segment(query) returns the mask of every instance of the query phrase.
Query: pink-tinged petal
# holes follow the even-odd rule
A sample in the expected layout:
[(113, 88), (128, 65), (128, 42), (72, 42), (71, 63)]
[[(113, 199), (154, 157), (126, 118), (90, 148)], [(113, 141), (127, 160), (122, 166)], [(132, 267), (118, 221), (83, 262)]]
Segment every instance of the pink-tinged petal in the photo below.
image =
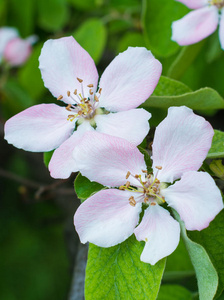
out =
[(82, 84), (85, 96), (88, 97), (89, 93), (89, 89), (86, 85), (92, 84), (95, 86), (91, 89), (95, 92), (98, 81), (98, 73), (94, 62), (88, 53), (77, 42), (72, 36), (70, 37), (66, 37), (54, 40), (48, 40), (43, 46), (39, 60), (39, 66), (45, 86), (48, 88), (55, 97), (63, 96), (63, 101), (67, 103), (75, 103), (71, 98), (67, 96), (67, 91), (73, 93), (76, 88), (78, 93), (82, 93), (81, 85), (77, 78), (77, 77), (83, 80)]
[(214, 6), (206, 6), (196, 10), (189, 13), (181, 19), (176, 21), (172, 23), (172, 40), (177, 42), (180, 45), (188, 45), (196, 43), (207, 37), (213, 33), (216, 29), (218, 25), (219, 18), (218, 9)]
[(219, 25), (219, 38), (221, 46), (221, 47), (224, 51), (224, 7), (221, 11), (221, 13)]
[(8, 142), (18, 148), (30, 151), (37, 152), (41, 152), (50, 151), (56, 148), (68, 138), (71, 134), (75, 126), (75, 121), (71, 122), (67, 120), (68, 112), (65, 108), (59, 106), (54, 104), (39, 104), (31, 107), (23, 111), (9, 119), (5, 124), (5, 138)]
[(2, 58), (2, 56), (6, 46), (10, 40), (11, 40), (18, 37), (19, 36), (18, 31), (16, 28), (7, 27), (3, 27), (1, 28), (0, 29), (0, 61)]
[(208, 0), (175, 0), (182, 3), (191, 9), (197, 9), (202, 7), (208, 5)]
[(151, 114), (145, 110), (141, 108), (142, 109), (134, 109), (123, 112), (120, 112), (101, 115), (96, 115), (95, 120), (97, 126), (96, 130), (99, 132), (119, 137), (123, 138), (135, 145), (139, 145), (148, 133), (149, 129), (149, 124), (148, 120), (151, 118)]
[(210, 124), (202, 117), (195, 115), (192, 110), (184, 106), (180, 107), (173, 107), (169, 108), (167, 117), (160, 123), (156, 129), (152, 149), (153, 147), (153, 166), (154, 172), (158, 171), (155, 166), (162, 166), (162, 170), (158, 174), (159, 180), (163, 182), (172, 182), (181, 177), (183, 173), (192, 170), (198, 170), (202, 164), (210, 148), (214, 132)]
[(134, 229), (139, 220), (139, 214), (141, 211), (141, 203), (137, 203), (134, 207), (129, 204), (129, 198), (134, 194), (127, 191), (122, 191), (115, 189), (109, 190), (102, 190), (89, 198), (79, 207), (74, 216), (74, 224), (82, 243), (90, 242), (101, 247), (111, 247), (124, 241), (133, 234)]
[(179, 213), (180, 217), (184, 222), (187, 230), (201, 230), (209, 226), (209, 224), (215, 217), (223, 208), (223, 203), (221, 194), (219, 190), (211, 176), (207, 172), (203, 172), (189, 171), (191, 172), (184, 173), (180, 181), (178, 181), (173, 185), (170, 186), (162, 191), (164, 197), (167, 203), (172, 207)]
[(4, 57), (5, 60), (12, 66), (18, 66), (22, 64), (27, 60), (31, 53), (32, 49), (29, 41), (21, 39), (22, 38), (15, 38), (11, 40), (10, 40), (6, 46), (3, 53)]
[(86, 121), (80, 125), (79, 126), (77, 130), (63, 143), (54, 152), (50, 161), (49, 166), (50, 175), (54, 178), (60, 178), (64, 179), (69, 177), (70, 176), (72, 172), (77, 172), (78, 170), (75, 161), (73, 157), (73, 152), (74, 148), (78, 145), (85, 132), (89, 130), (89, 131), (94, 130), (93, 127), (91, 127), (90, 123)]
[(110, 111), (123, 111), (137, 107), (141, 104), (151, 95), (155, 88), (161, 75), (162, 67), (161, 63), (155, 59), (151, 52), (142, 47), (129, 47), (127, 50), (120, 54), (111, 62), (102, 75), (99, 85), (102, 89), (100, 100), (100, 106), (105, 108)]
[(171, 217), (169, 212), (160, 206), (156, 204), (155, 206), (151, 206), (145, 210), (143, 218), (140, 224), (134, 231), (134, 233), (138, 241), (145, 241), (145, 246), (141, 255), (140, 259), (144, 262), (149, 263), (152, 265), (156, 264), (159, 260), (171, 254), (175, 250), (178, 245), (180, 237), (180, 227), (178, 222)]
[[(134, 145), (124, 139), (100, 133), (95, 131), (93, 132), (87, 132), (84, 136), (79, 145), (74, 149), (73, 156), (75, 158), (77, 166), (81, 173), (92, 181), (98, 182), (106, 186), (115, 187), (125, 184), (127, 180), (126, 177), (128, 171), (134, 175), (137, 174), (142, 174), (142, 169), (145, 170), (146, 166), (144, 161), (144, 157)], [(136, 178), (131, 176), (127, 179), (134, 185), (139, 183)]]

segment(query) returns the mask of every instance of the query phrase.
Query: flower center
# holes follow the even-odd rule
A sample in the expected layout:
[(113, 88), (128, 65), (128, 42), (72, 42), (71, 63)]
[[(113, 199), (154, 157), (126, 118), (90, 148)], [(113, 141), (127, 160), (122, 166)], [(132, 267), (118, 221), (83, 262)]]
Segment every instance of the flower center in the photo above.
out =
[(219, 10), (220, 9), (224, 7), (224, 0), (209, 0), (209, 4), (212, 5), (216, 6)]
[[(81, 93), (77, 93), (77, 89), (72, 93), (69, 91), (67, 91), (67, 96), (71, 99), (74, 104), (68, 104), (66, 108), (69, 112), (67, 120), (72, 122), (74, 119), (78, 118), (82, 118), (91, 120), (94, 117), (98, 110), (100, 111), (99, 107), (98, 109), (99, 103), (99, 98), (101, 94), (102, 89), (100, 88), (98, 92), (98, 95), (94, 94), (92, 88), (93, 88), (93, 84), (88, 84), (87, 86), (89, 89), (89, 93), (85, 97), (84, 93), (83, 84), (83, 80), (79, 78), (77, 78), (78, 81), (81, 85)], [(62, 95), (57, 98), (57, 100), (62, 100), (63, 96)]]
[(129, 172), (129, 170), (125, 178), (127, 179), (131, 176), (138, 180), (139, 181), (139, 185), (133, 186), (132, 187), (130, 181), (127, 181), (125, 185), (119, 187), (120, 190), (127, 190), (136, 193), (136, 197), (132, 196), (129, 199), (129, 203), (131, 206), (135, 206), (137, 202), (143, 202), (148, 205), (153, 205), (166, 203), (164, 198), (161, 194), (161, 189), (164, 189), (166, 186), (166, 184), (159, 181), (157, 177), (158, 173), (162, 168), (161, 166), (156, 166), (157, 170), (158, 170), (155, 176), (152, 174), (148, 174), (147, 170), (142, 170), (143, 175), (137, 175), (139, 174), (134, 175)]

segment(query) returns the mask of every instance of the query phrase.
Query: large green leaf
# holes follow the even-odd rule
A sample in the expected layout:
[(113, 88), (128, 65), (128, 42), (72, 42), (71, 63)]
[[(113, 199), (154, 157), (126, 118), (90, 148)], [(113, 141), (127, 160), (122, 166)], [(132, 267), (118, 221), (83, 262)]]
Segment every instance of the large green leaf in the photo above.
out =
[(96, 182), (91, 182), (90, 180), (83, 176), (79, 173), (76, 178), (74, 184), (75, 191), (78, 197), (81, 201), (86, 199), (92, 195), (93, 194), (104, 188), (104, 186)]
[(20, 34), (24, 37), (26, 37), (34, 32), (34, 25), (35, 1), (33, 0), (8, 0), (4, 2), (6, 2), (8, 6), (8, 10), (9, 20), (10, 25), (15, 27), (19, 29)]
[(60, 29), (65, 25), (67, 20), (68, 20), (68, 12), (66, 0), (39, 0), (37, 1), (38, 7), (38, 20), (39, 26), (48, 31), (56, 31)]
[(189, 235), (192, 240), (198, 243), (204, 247), (208, 254), (211, 259), (212, 262), (218, 273), (219, 277), (219, 286), (217, 294), (218, 296), (224, 289), (224, 251), (223, 253), (224, 247), (224, 212), (223, 209), (217, 217), (210, 223), (209, 227), (199, 232), (200, 231), (195, 231), (189, 232)]
[(38, 69), (39, 64), (38, 60), (42, 46), (42, 42), (34, 48), (31, 56), (25, 65), (19, 70), (18, 77), (19, 81), (24, 88), (28, 91), (31, 97), (36, 99), (39, 98), (45, 89), (44, 85), (39, 68)]
[(179, 79), (184, 73), (192, 63), (195, 59), (203, 47), (205, 43), (205, 40), (195, 44), (183, 47), (179, 54), (171, 66), (167, 74), (167, 76), (172, 78), (175, 79)]
[(137, 32), (127, 32), (121, 39), (118, 46), (118, 53), (121, 52), (125, 51), (128, 47), (146, 47), (144, 38), (142, 34)]
[(91, 244), (89, 249), (88, 260), (86, 271), (86, 277), (85, 292), (86, 300), (101, 300), (105, 299), (110, 300), (125, 300), (134, 299), (143, 300), (148, 299), (152, 300), (156, 299), (159, 289), (165, 265), (165, 259), (160, 260), (156, 265), (152, 266), (149, 264), (144, 263), (140, 261), (140, 256), (144, 246), (144, 244), (137, 241), (133, 235), (130, 238), (121, 244), (110, 248), (101, 248)]
[[(216, 293), (218, 285), (218, 276), (216, 270), (213, 265), (204, 247), (203, 246), (192, 241), (187, 235), (185, 227), (184, 222), (181, 221), (179, 216), (176, 211), (173, 210), (176, 219), (179, 221), (181, 229), (181, 234), (190, 257), (196, 273), (197, 280), (199, 292), (199, 300), (212, 300)], [(223, 247), (222, 250), (223, 252)]]
[(150, 110), (150, 107), (161, 108), (166, 109), (172, 106), (180, 106), (184, 105), (195, 110), (200, 110), (200, 111), (212, 109), (224, 109), (224, 101), (222, 97), (214, 90), (210, 88), (206, 87), (193, 92), (191, 92), (189, 88), (182, 83), (165, 77), (161, 77), (159, 82), (154, 92), (151, 97), (145, 101), (142, 105), (142, 107)]
[(169, 56), (175, 53), (179, 49), (179, 45), (171, 40), (172, 31), (171, 30), (171, 26), (172, 22), (179, 19), (185, 15), (189, 10), (187, 7), (173, 0), (143, 0), (143, 14), (142, 18), (144, 33), (147, 42), (150, 49), (157, 55), (165, 57)]
[(73, 35), (74, 37), (77, 41), (91, 56), (94, 60), (96, 64), (98, 63), (103, 53), (106, 42), (107, 34), (106, 29), (103, 23), (100, 19), (92, 18), (93, 19), (89, 19), (83, 23), (82, 24), (74, 33)]
[(212, 145), (208, 153), (207, 158), (223, 158), (224, 156), (224, 132), (218, 130), (214, 130), (215, 133), (213, 137), (212, 144)]
[(192, 300), (192, 296), (190, 291), (183, 287), (178, 285), (162, 285), (160, 289), (159, 294), (157, 300)]

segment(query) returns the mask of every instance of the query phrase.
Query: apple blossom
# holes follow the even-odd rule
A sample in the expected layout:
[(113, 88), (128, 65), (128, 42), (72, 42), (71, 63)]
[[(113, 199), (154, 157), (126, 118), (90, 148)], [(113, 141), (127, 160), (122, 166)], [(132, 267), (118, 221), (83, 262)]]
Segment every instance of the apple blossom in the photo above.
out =
[(172, 40), (177, 42), (180, 45), (188, 45), (196, 43), (207, 37), (213, 33), (216, 29), (219, 23), (219, 38), (222, 50), (224, 47), (224, 0), (175, 0), (181, 2), (190, 8), (195, 10), (189, 13), (181, 19), (176, 21), (172, 23)]
[(30, 55), (32, 50), (31, 45), (37, 40), (36, 36), (31, 36), (25, 39), (20, 38), (18, 32), (16, 28), (7, 27), (4, 27), (0, 28), (0, 62), (5, 61), (8, 65), (13, 66), (17, 66), (21, 65), (27, 60)]
[[(90, 242), (102, 247), (110, 247), (122, 242), (134, 233), (138, 241), (145, 241), (145, 246), (141, 256), (142, 261), (153, 265), (162, 258), (172, 253), (179, 243), (180, 229), (179, 223), (172, 217), (167, 209), (163, 206), (165, 202), (177, 211), (188, 230), (201, 230), (206, 227), (223, 208), (221, 193), (209, 173), (198, 171), (209, 150), (214, 132), (210, 124), (203, 118), (194, 114), (191, 109), (184, 107), (169, 107), (168, 115), (159, 125), (156, 129), (152, 148), (153, 174), (148, 173), (143, 154), (126, 140), (116, 137), (111, 137), (104, 134), (90, 132), (86, 133), (79, 146), (74, 151), (74, 156), (82, 174), (91, 180), (113, 188), (101, 190), (86, 200), (78, 209), (74, 217), (74, 223), (82, 243)], [(144, 208), (144, 215), (139, 225), (139, 215)]]
[(149, 128), (148, 120), (152, 115), (145, 110), (137, 107), (149, 97), (157, 84), (161, 74), (161, 65), (145, 47), (130, 48), (116, 57), (105, 70), (100, 80), (98, 92), (98, 74), (94, 61), (90, 56), (76, 41), (73, 37), (67, 37), (55, 40), (48, 40), (44, 45), (39, 60), (41, 73), (45, 85), (58, 100), (63, 100), (68, 106), (64, 107), (53, 104), (40, 104), (27, 109), (8, 120), (5, 125), (5, 139), (16, 147), (35, 152), (46, 152), (56, 148), (49, 164), (49, 169), (53, 178), (68, 178), (72, 172), (79, 170), (73, 160), (72, 151), (79, 142), (85, 131), (95, 130), (106, 134), (124, 138), (136, 145), (140, 144), (148, 132)]

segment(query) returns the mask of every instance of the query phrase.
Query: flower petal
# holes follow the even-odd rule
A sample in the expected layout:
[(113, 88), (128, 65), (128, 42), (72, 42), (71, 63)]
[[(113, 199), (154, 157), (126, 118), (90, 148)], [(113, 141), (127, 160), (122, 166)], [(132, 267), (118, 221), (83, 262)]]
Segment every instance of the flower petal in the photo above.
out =
[(18, 37), (19, 35), (18, 30), (15, 28), (7, 27), (4, 27), (0, 28), (0, 61), (1, 61), (3, 53), (4, 53), (5, 48), (9, 41), (13, 39)]
[(31, 107), (23, 111), (9, 119), (5, 124), (5, 138), (8, 142), (18, 148), (30, 151), (37, 152), (41, 152), (50, 151), (56, 148), (68, 138), (71, 134), (75, 126), (75, 121), (71, 122), (67, 120), (68, 112), (65, 108), (54, 104), (39, 104)]
[(224, 7), (221, 11), (219, 26), (219, 38), (221, 46), (221, 47), (224, 51)]
[(165, 182), (172, 182), (181, 177), (183, 173), (192, 170), (198, 170), (202, 163), (206, 157), (207, 153), (211, 146), (212, 139), (214, 132), (210, 124), (202, 117), (195, 115), (192, 110), (184, 106), (180, 107), (171, 107), (168, 111), (168, 115), (159, 125), (156, 129), (153, 144), (153, 166), (154, 172), (159, 171), (154, 167), (158, 166), (162, 166), (162, 170), (158, 174), (158, 180)]
[(213, 33), (216, 29), (218, 25), (219, 18), (218, 9), (214, 6), (206, 6), (196, 10), (189, 13), (181, 19), (176, 21), (172, 23), (172, 40), (175, 41), (180, 45), (188, 45), (196, 43), (207, 37)]
[(97, 126), (96, 130), (99, 132), (119, 137), (123, 138), (129, 141), (135, 145), (139, 145), (148, 133), (149, 129), (149, 125), (148, 121), (151, 117), (151, 114), (141, 108), (139, 109), (134, 109), (123, 112), (112, 113), (103, 115), (96, 115), (95, 119)]
[(141, 211), (141, 203), (137, 203), (134, 207), (129, 204), (129, 198), (134, 194), (127, 191), (122, 191), (115, 189), (111, 189), (109, 190), (102, 190), (92, 196), (83, 203), (81, 205), (76, 212), (74, 218), (75, 227), (82, 243), (90, 242), (101, 247), (110, 247), (122, 242), (132, 235), (135, 227), (138, 223), (139, 219), (139, 214)]
[(142, 47), (129, 47), (127, 50), (120, 54), (111, 62), (102, 75), (99, 86), (103, 89), (100, 98), (100, 105), (110, 111), (122, 111), (138, 107), (141, 104), (151, 95), (155, 88), (161, 75), (162, 67), (160, 62), (156, 60), (150, 51)]
[(74, 148), (78, 145), (85, 132), (89, 130), (95, 130), (91, 126), (89, 122), (85, 122), (80, 125), (79, 126), (77, 130), (61, 145), (54, 152), (50, 161), (49, 166), (50, 175), (54, 178), (60, 178), (64, 179), (68, 178), (71, 174), (73, 172), (77, 172), (78, 170), (75, 161), (73, 157), (73, 152)]
[(178, 181), (174, 184), (163, 190), (162, 192), (165, 197), (166, 202), (178, 212), (181, 218), (185, 222), (186, 230), (201, 230), (209, 226), (209, 224), (222, 209), (223, 207), (223, 203), (221, 194), (219, 190), (211, 176), (207, 172), (203, 172), (189, 171), (191, 172), (184, 173), (180, 181)]
[[(87, 132), (81, 141), (79, 146), (74, 149), (73, 156), (75, 158), (77, 166), (81, 173), (92, 181), (98, 182), (106, 186), (120, 186), (126, 183), (126, 176), (128, 171), (135, 175), (136, 174), (142, 174), (142, 169), (146, 170), (146, 166), (144, 161), (144, 157), (134, 145), (124, 139), (103, 134), (95, 132)], [(127, 179), (133, 184), (139, 184), (138, 180), (131, 176)]]
[(145, 210), (143, 218), (139, 226), (134, 230), (134, 234), (135, 234), (138, 241), (145, 241), (146, 243), (140, 258), (144, 262), (149, 263), (152, 265), (156, 264), (159, 260), (171, 254), (175, 250), (178, 245), (180, 237), (180, 227), (178, 222), (171, 217), (169, 212), (163, 208), (156, 204), (155, 206), (151, 206)]
[(182, 3), (191, 9), (197, 9), (202, 7), (208, 5), (208, 0), (175, 0)]
[(30, 42), (26, 40), (24, 40), (20, 38), (15, 38), (11, 40), (7, 43), (7, 44), (4, 51), (4, 59), (12, 66), (17, 66), (22, 64), (27, 60), (30, 55), (32, 50)]
[(83, 80), (82, 84), (85, 97), (89, 96), (89, 89), (86, 85), (93, 84), (94, 86), (93, 91), (96, 90), (98, 79), (98, 73), (94, 61), (86, 51), (77, 43), (75, 39), (71, 36), (54, 40), (48, 40), (43, 46), (39, 60), (40, 64), (39, 66), (45, 86), (48, 88), (55, 97), (63, 96), (63, 101), (67, 103), (75, 103), (71, 98), (67, 96), (67, 91), (73, 92), (76, 88), (78, 90), (78, 94), (82, 93), (81, 84), (77, 79), (77, 77)]

